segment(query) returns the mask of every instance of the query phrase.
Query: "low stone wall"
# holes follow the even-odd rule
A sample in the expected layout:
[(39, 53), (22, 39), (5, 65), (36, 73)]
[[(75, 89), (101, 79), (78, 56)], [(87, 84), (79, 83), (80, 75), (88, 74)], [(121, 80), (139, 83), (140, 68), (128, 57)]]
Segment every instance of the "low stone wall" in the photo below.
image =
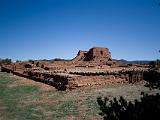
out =
[(55, 73), (51, 71), (29, 71), (14, 71), (8, 68), (2, 66), (2, 72), (5, 72), (12, 73), (19, 76), (24, 77), (40, 82), (53, 86), (58, 90), (74, 89), (74, 88), (90, 86), (99, 85), (108, 85), (113, 84), (120, 83), (120, 84), (128, 82), (129, 83), (134, 83), (139, 81), (143, 79), (143, 71), (125, 70), (124, 72), (124, 70), (108, 72), (78, 72), (60, 73)]
[(3, 72), (12, 73), (14, 71), (12, 69), (5, 67), (1, 66), (1, 72)]
[(64, 76), (60, 75), (52, 74), (39, 73), (31, 72), (24, 72), (26, 73), (18, 71), (14, 71), (10, 69), (3, 67), (2, 68), (2, 72), (12, 73), (19, 76), (31, 79), (39, 82), (43, 82), (43, 83), (51, 85), (55, 87), (56, 89), (61, 90), (66, 90), (67, 88), (69, 77)]

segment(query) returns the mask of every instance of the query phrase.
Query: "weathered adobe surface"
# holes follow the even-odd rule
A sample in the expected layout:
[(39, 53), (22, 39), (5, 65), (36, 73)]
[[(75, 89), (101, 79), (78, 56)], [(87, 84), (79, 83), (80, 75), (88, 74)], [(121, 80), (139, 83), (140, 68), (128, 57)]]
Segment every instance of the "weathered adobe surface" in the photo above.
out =
[(112, 60), (111, 55), (111, 54), (108, 49), (109, 48), (101, 48), (95, 47), (93, 48), (92, 48), (88, 51), (80, 51), (74, 59), (70, 61), (55, 61), (51, 63), (51, 62), (42, 61), (26, 62), (20, 62), (9, 65), (2, 66), (2, 71), (9, 72), (20, 76), (25, 77), (41, 82), (48, 84), (53, 86), (59, 90), (73, 89), (74, 88), (89, 86), (109, 84), (124, 83), (128, 82), (133, 83), (135, 82), (143, 79), (143, 71), (147, 70), (146, 68), (140, 67), (142, 68), (128, 67), (112, 67), (117, 64), (116, 62)]
[(108, 48), (94, 47), (92, 48), (88, 51), (79, 51), (76, 57), (71, 61), (76, 62), (82, 61), (80, 62), (84, 63), (86, 61), (91, 63), (95, 65), (98, 65), (107, 64), (107, 62), (112, 61), (111, 54)]
[[(113, 69), (115, 70), (110, 69), (109, 71), (89, 70), (91, 71), (83, 70), (82, 72), (79, 68), (79, 70), (72, 71), (72, 72), (68, 70), (68, 71), (63, 72), (59, 73), (52, 71), (48, 71), (40, 69), (36, 68), (38, 69), (33, 68), (35, 69), (29, 69), (23, 72), (24, 73), (17, 71), (9, 71), (15, 74), (20, 76), (29, 78), (34, 80), (37, 81), (54, 86), (56, 89), (61, 90), (72, 89), (80, 87), (92, 86), (97, 85), (107, 85), (119, 83), (121, 84), (123, 83), (130, 82), (132, 83), (137, 81), (142, 80), (142, 75), (144, 70), (143, 68), (135, 69), (134, 70), (138, 72), (135, 74), (133, 74), (133, 70), (128, 68), (129, 69)], [(134, 81), (131, 80), (133, 80), (132, 78), (134, 77)], [(3, 68), (2, 70), (4, 71)]]

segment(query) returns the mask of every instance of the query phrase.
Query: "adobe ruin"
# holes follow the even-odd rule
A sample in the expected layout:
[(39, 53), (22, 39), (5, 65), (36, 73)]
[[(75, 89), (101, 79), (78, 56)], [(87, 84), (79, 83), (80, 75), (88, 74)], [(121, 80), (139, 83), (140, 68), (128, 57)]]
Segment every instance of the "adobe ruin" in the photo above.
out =
[(120, 67), (118, 62), (112, 60), (111, 54), (108, 48), (94, 47), (87, 51), (79, 51), (76, 57), (73, 59), (69, 61), (52, 61), (54, 62), (46, 61), (22, 62), (14, 63), (10, 65), (3, 65), (2, 67), (2, 71), (6, 72), (10, 72), (14, 74), (41, 82), (52, 85), (53, 86), (60, 90), (71, 89), (81, 87), (100, 85), (105, 85), (121, 83), (127, 83), (125, 82), (133, 83), (139, 81), (143, 79), (143, 72), (149, 69), (142, 66), (135, 67), (137, 66), (126, 66)]
[(109, 51), (109, 49), (107, 48), (94, 47), (92, 48), (88, 51), (79, 51), (77, 55), (73, 61), (90, 61), (103, 62), (112, 61), (111, 54)]

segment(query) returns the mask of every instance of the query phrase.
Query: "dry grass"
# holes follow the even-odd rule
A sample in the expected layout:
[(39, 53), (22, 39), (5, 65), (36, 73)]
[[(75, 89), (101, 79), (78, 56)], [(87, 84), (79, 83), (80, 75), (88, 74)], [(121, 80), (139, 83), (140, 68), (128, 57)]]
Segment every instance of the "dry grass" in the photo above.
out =
[(39, 87), (41, 91), (47, 92), (48, 91), (52, 91), (52, 92), (57, 90), (53, 87), (49, 85), (41, 83), (42, 82), (38, 82), (25, 78), (20, 77), (13, 75), (15, 76), (10, 78), (17, 80), (15, 81), (14, 81), (10, 84), (8, 84), (8, 87), (12, 88), (13, 87), (25, 85), (26, 87), (26, 85), (30, 85)]
[(144, 83), (143, 82), (132, 85), (126, 84), (122, 85), (118, 84), (107, 86), (106, 85), (100, 86), (94, 86), (77, 89), (70, 91), (56, 91), (56, 89), (51, 86), (41, 83), (37, 82), (27, 79), (19, 77), (4, 73), (0, 73), (0, 120), (14, 120), (12, 119), (21, 120), (29, 120), (27, 119), (34, 120), (76, 120), (102, 120), (101, 116), (98, 115), (99, 109), (97, 103), (96, 105), (96, 100), (98, 96), (107, 96), (111, 98), (116, 97), (122, 96), (128, 100), (133, 100), (136, 98), (140, 98), (140, 92), (143, 91), (150, 94), (154, 94), (160, 91), (155, 89), (150, 91), (149, 88), (143, 87)]

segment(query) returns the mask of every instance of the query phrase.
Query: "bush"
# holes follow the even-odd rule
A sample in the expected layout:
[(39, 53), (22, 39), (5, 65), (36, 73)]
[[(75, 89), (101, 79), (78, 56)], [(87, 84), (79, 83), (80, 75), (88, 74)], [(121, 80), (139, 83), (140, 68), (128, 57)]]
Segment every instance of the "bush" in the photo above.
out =
[(45, 70), (49, 70), (49, 68), (47, 67), (44, 68)]
[(44, 65), (42, 63), (41, 68), (44, 68)]
[(37, 62), (36, 65), (36, 67), (39, 67), (39, 62)]
[(0, 59), (0, 65), (5, 64), (11, 64), (12, 62), (12, 60), (8, 58), (4, 59)]
[(106, 97), (103, 99), (100, 97), (97, 98), (97, 102), (100, 108), (100, 111), (102, 112), (98, 113), (102, 116), (103, 116), (104, 120), (158, 120), (160, 117), (160, 95), (157, 93), (156, 95), (152, 95), (144, 94), (142, 91), (141, 95), (142, 93), (141, 101), (139, 101), (135, 99), (134, 102), (135, 103), (129, 102), (122, 97), (121, 96), (119, 100), (118, 101), (115, 97), (113, 100), (110, 100)]
[(155, 61), (151, 61), (149, 64), (149, 68), (151, 69), (160, 68), (160, 60), (158, 59)]
[(24, 67), (27, 68), (32, 68), (32, 65), (30, 64), (25, 64)]
[(144, 80), (148, 81), (150, 89), (151, 88), (160, 88), (160, 73), (159, 72), (154, 70), (151, 70), (147, 72), (144, 72)]
[(28, 60), (28, 62), (31, 62), (29, 63), (34, 64), (34, 60), (30, 60), (32, 59)]
[(149, 67), (149, 71), (144, 72), (143, 77), (144, 75), (144, 80), (148, 81), (149, 83), (148, 87), (149, 86), (151, 88), (160, 88), (160, 61), (158, 60), (150, 62)]
[(16, 63), (21, 62), (23, 61), (20, 60), (16, 60)]

